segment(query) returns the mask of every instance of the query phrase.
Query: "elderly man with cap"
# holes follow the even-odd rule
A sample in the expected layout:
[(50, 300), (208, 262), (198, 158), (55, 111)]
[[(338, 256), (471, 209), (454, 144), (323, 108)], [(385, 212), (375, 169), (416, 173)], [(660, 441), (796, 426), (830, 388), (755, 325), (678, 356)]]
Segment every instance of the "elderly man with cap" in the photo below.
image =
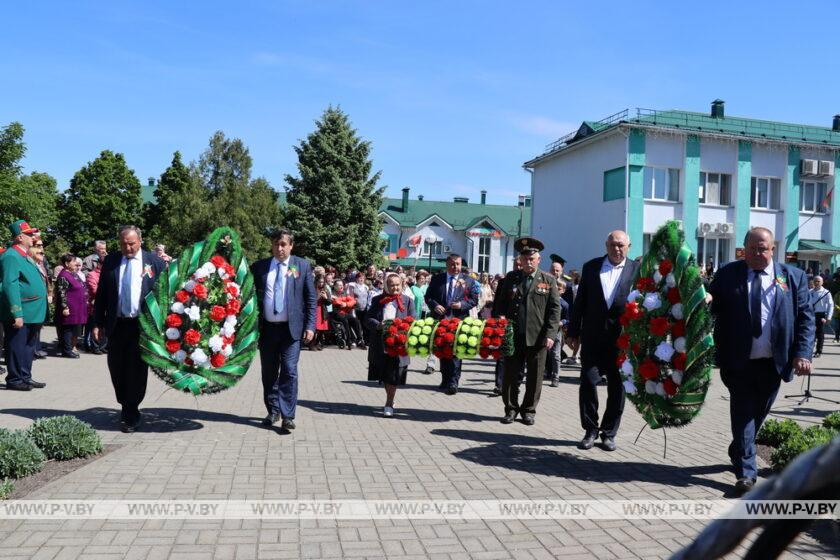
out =
[(5, 350), (8, 372), (6, 380), (6, 389), (28, 391), (34, 388), (43, 388), (45, 384), (33, 380), (31, 372), (36, 342), (43, 322), (47, 314), (47, 291), (38, 268), (28, 255), (29, 250), (33, 243), (34, 235), (39, 232), (22, 219), (9, 225), (13, 240), (12, 246), (0, 256), (0, 275), (2, 286), (0, 293), (0, 319), (3, 323), (5, 335)]
[(560, 373), (562, 369), (562, 363), (566, 356), (563, 350), (564, 332), (566, 324), (567, 326), (573, 300), (573, 293), (570, 278), (563, 274), (563, 267), (566, 260), (556, 254), (550, 254), (551, 262), (550, 273), (556, 280), (561, 299), (561, 320), (553, 346), (548, 352), (544, 377), (549, 380), (552, 387), (558, 387)]
[[(501, 422), (509, 425), (521, 413), (523, 424), (533, 425), (542, 387), (542, 375), (545, 369), (546, 354), (553, 346), (561, 318), (561, 305), (556, 279), (548, 273), (539, 270), (540, 252), (544, 247), (538, 239), (525, 237), (515, 241), (515, 249), (519, 254), (520, 269), (508, 273), (498, 288), (493, 310), (494, 317), (505, 317), (512, 323), (514, 330), (514, 355), (505, 357), (502, 396), (506, 412)], [(525, 395), (520, 407), (519, 398), (519, 376), (524, 364), (527, 368)]]
[[(616, 448), (614, 439), (617, 433), (624, 407), (625, 397), (623, 382), (616, 365), (617, 351), (616, 341), (621, 331), (620, 319), (640, 263), (627, 258), (631, 240), (624, 231), (617, 230), (610, 233), (606, 241), (607, 254), (593, 259), (584, 264), (579, 287), (572, 310), (568, 333), (568, 345), (574, 349), (580, 343), (582, 360), (579, 399), (581, 423), (585, 434), (578, 447), (582, 449), (591, 449), (600, 431), (603, 449), (613, 452)], [(599, 427), (597, 386), (603, 375), (607, 380), (607, 405)]]

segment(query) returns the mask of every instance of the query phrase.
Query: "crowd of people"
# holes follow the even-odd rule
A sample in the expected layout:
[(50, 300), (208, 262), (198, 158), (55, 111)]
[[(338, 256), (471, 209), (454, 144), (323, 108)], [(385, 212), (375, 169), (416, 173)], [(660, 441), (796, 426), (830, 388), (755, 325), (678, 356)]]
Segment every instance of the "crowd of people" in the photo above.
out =
[[(612, 231), (606, 239), (606, 252), (566, 276), (562, 257), (553, 254), (547, 271), (541, 270), (542, 241), (528, 236), (516, 240), (514, 268), (504, 276), (468, 271), (460, 255), (448, 254), (444, 270), (434, 273), (421, 268), (380, 269), (373, 265), (339, 271), (328, 265), (313, 265), (294, 254), (294, 233), (280, 228), (271, 234), (272, 256), (251, 264), (260, 316), (259, 350), (267, 428), (279, 422), (283, 431), (295, 430), (300, 350), (321, 351), (326, 346), (367, 350), (369, 380), (379, 381), (386, 389), (383, 417), (394, 417), (396, 389), (407, 382), (408, 357), (384, 353), (382, 328), (388, 320), (431, 317), (436, 321), (473, 318), (505, 318), (513, 327), (513, 353), (497, 361), (494, 395), (503, 397), (502, 423), (534, 425), (544, 379), (556, 386), (563, 365), (580, 361), (579, 411), (583, 437), (578, 447), (591, 450), (599, 436), (603, 450), (613, 451), (624, 407), (625, 388), (616, 363), (620, 320), (640, 263), (627, 257), (631, 242), (625, 231)], [(139, 426), (148, 370), (139, 351), (139, 315), (142, 300), (172, 259), (159, 244), (152, 253), (142, 249), (142, 232), (135, 226), (123, 226), (118, 233), (118, 251), (108, 253), (106, 241), (95, 241), (92, 253), (83, 258), (67, 252), (53, 270), (46, 261), (40, 231), (21, 219), (8, 226), (14, 240), (0, 255), (0, 319), (3, 326), (7, 390), (28, 391), (46, 386), (32, 377), (32, 361), (46, 356), (40, 341), (41, 325), (53, 321), (58, 333), (57, 356), (77, 360), (80, 350), (107, 355), (107, 364), (120, 408), (120, 427), (129, 434)], [(823, 277), (775, 261), (772, 231), (753, 227), (744, 240), (745, 258), (715, 270), (711, 263), (702, 269), (715, 322), (716, 359), (730, 396), (733, 439), (728, 451), (740, 491), (749, 490), (755, 481), (755, 436), (776, 396), (780, 381), (810, 373), (812, 357), (822, 354), (825, 327), (840, 316), (840, 290), (827, 290)], [(458, 394), (462, 361), (451, 355), (427, 359), (423, 373), (441, 372), (440, 391), (450, 396)], [(598, 384), (607, 383), (606, 410), (599, 417)], [(840, 288), (840, 270), (831, 283)], [(834, 327), (835, 341), (840, 340), (840, 328)]]

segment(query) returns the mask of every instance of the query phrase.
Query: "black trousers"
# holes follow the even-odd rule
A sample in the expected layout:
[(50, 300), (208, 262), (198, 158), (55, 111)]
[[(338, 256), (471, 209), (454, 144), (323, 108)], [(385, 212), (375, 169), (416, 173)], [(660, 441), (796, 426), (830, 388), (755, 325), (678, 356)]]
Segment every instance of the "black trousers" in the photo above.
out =
[(32, 380), (32, 366), (36, 344), (41, 328), (41, 324), (25, 324), (19, 328), (15, 328), (13, 322), (6, 322), (4, 326), (5, 334), (5, 355), (7, 370), (6, 385), (19, 386), (28, 385)]
[(78, 338), (80, 336), (82, 329), (82, 325), (58, 325), (57, 328), (61, 352), (66, 355), (71, 354), (75, 349), (73, 342), (74, 337)]
[(452, 360), (444, 359), (440, 359), (440, 366), (442, 377), (441, 387), (446, 388), (453, 387), (457, 388), (458, 386), (461, 374), (462, 360), (454, 357)]
[[(582, 364), (580, 381), (579, 398), (580, 415), (582, 428), (587, 432), (602, 431), (606, 436), (614, 438), (617, 433), (623, 412), (625, 400), (625, 392), (622, 379), (614, 362), (603, 361), (596, 363), (585, 361)], [(598, 412), (599, 404), (597, 388), (601, 375), (607, 376), (607, 405), (599, 427), (599, 416)]]
[(107, 356), (108, 366), (117, 401), (122, 407), (121, 420), (131, 423), (139, 419), (139, 406), (145, 396), (147, 385), (148, 367), (141, 357), (139, 345), (140, 324), (138, 319), (118, 319), (116, 324), (109, 338), (110, 349)]
[(824, 344), (824, 326), (823, 320), (826, 319), (826, 313), (821, 312), (817, 312), (815, 315), (815, 319), (816, 331), (815, 335), (816, 345), (816, 353), (822, 353)]
[[(525, 346), (524, 340), (521, 344), (516, 343), (514, 355), (504, 358), (504, 373), (502, 389), (502, 397), (506, 414), (513, 412), (524, 414), (535, 414), (540, 398), (547, 351), (546, 346)], [(525, 377), (525, 393), (520, 406), (519, 398), (521, 379), (523, 369), (527, 369)]]

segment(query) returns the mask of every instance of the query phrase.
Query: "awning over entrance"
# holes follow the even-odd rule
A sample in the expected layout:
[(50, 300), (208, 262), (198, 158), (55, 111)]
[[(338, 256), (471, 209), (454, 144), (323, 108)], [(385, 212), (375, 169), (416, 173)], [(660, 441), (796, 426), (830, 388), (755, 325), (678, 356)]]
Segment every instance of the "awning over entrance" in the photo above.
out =
[[(404, 258), (390, 259), (390, 265), (393, 267), (399, 266), (406, 267), (413, 267), (416, 269), (429, 269), (429, 259), (428, 256), (417, 259), (411, 258)], [(433, 257), (431, 269), (436, 271), (446, 269), (446, 262), (445, 258), (441, 258)]]
[(825, 254), (840, 255), (840, 247), (829, 244), (819, 240), (806, 240), (802, 239), (799, 241), (798, 250), (801, 252), (813, 252)]

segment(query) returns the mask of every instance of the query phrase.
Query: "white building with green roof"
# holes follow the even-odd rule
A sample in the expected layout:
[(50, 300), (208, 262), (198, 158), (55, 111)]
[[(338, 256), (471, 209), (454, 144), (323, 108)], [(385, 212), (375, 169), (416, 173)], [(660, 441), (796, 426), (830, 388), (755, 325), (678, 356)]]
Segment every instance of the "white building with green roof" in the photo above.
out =
[(468, 198), (456, 197), (451, 201), (429, 201), (420, 196), (416, 199), (409, 199), (409, 188), (403, 188), (401, 199), (385, 198), (379, 210), (384, 223), (381, 235), (385, 243), (385, 252), (392, 265), (413, 266), (421, 268), (443, 269), (446, 254), (455, 253), (462, 255), (464, 264), (472, 271), (502, 274), (512, 269), (514, 255), (513, 244), (516, 238), (530, 234), (530, 197), (521, 195), (517, 205), (500, 205), (486, 204), (486, 191), (482, 191), (480, 203), (470, 203)]
[(546, 253), (562, 254), (573, 268), (605, 252), (604, 241), (609, 230), (625, 229), (632, 239), (631, 256), (636, 257), (645, 250), (652, 234), (667, 219), (681, 220), (689, 245), (705, 263), (712, 259), (716, 267), (739, 256), (748, 227), (763, 226), (774, 231), (777, 242), (776, 256), (806, 267), (833, 268), (840, 253), (840, 212), (835, 212), (833, 191), (839, 180), (835, 169), (840, 163), (840, 115), (834, 117), (831, 127), (800, 125), (725, 116), (723, 101), (715, 100), (709, 114), (683, 111), (626, 110), (596, 122), (586, 121), (577, 130), (549, 145), (544, 153), (523, 164), (532, 176), (532, 233), (546, 244)]

